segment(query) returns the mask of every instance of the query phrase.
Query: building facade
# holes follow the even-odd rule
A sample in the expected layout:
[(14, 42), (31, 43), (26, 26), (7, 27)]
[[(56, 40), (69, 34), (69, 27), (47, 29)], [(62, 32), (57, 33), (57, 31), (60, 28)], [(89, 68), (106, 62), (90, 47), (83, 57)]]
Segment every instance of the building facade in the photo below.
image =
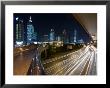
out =
[(74, 33), (74, 43), (78, 42), (77, 41), (76, 39), (77, 37), (77, 32), (75, 28)]
[(49, 42), (49, 36), (47, 35), (43, 35), (43, 42)]
[(69, 43), (69, 39), (67, 33), (68, 32), (64, 29), (62, 33), (62, 40), (64, 44), (65, 44)]
[(17, 17), (16, 20), (16, 27), (15, 34), (16, 32), (15, 40), (16, 44), (14, 45), (19, 46), (23, 45), (24, 41), (24, 25), (23, 20), (22, 20)]
[(33, 27), (31, 16), (30, 17), (30, 18), (27, 24), (27, 45), (30, 44), (32, 44), (34, 41), (35, 43), (35, 41), (37, 38), (37, 34), (38, 33), (34, 32), (34, 25)]
[(50, 34), (49, 38), (50, 36), (49, 40), (50, 38), (50, 42), (55, 41), (55, 34), (54, 29), (51, 29)]

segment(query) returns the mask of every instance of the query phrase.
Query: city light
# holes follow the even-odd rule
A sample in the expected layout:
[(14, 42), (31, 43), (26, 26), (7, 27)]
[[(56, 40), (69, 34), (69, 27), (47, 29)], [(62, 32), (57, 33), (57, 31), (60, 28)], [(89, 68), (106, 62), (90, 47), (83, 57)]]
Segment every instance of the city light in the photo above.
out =
[(16, 21), (18, 21), (18, 19), (20, 18), (16, 17)]
[(38, 44), (38, 42), (34, 42), (34, 44)]
[(19, 46), (23, 45), (23, 41), (20, 42), (16, 41), (16, 44)]
[(14, 24), (14, 50), (14, 65), (13, 70), (14, 75), (96, 75), (96, 56), (97, 40), (94, 44), (92, 38), (96, 37), (94, 35), (90, 36), (80, 23), (74, 18), (73, 14), (67, 13), (69, 14), (63, 14), (65, 13), (59, 14), (42, 13), (38, 14), (37, 13), (33, 14), (31, 13), (23, 14), (25, 13), (17, 14), (18, 13), (14, 14)]

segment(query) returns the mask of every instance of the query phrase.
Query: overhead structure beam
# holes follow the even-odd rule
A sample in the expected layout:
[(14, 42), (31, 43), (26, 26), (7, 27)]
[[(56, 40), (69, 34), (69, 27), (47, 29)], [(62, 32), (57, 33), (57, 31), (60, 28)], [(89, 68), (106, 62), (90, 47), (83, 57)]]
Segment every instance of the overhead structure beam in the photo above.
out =
[[(95, 13), (76, 13), (72, 15), (75, 17), (75, 18), (81, 25), (86, 32), (90, 37), (92, 40), (92, 41), (97, 40), (97, 14)], [(92, 36), (94, 35), (94, 40)]]

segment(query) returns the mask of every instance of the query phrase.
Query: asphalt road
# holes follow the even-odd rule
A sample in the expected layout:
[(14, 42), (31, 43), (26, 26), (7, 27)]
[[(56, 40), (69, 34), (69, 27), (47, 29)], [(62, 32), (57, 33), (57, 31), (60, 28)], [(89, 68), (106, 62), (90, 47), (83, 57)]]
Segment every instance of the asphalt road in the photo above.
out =
[(35, 55), (35, 50), (31, 51), (30, 50), (28, 51), (19, 53), (19, 55), (15, 56), (14, 57), (13, 70), (14, 71), (13, 74), (16, 75), (26, 75), (30, 66), (32, 60)]
[(97, 74), (97, 70), (96, 67), (97, 69), (96, 63), (97, 58), (96, 55), (97, 57), (97, 52), (95, 47), (91, 45), (92, 46), (88, 45), (77, 51), (68, 53), (54, 58), (48, 59), (43, 62), (43, 67), (41, 62), (40, 59), (41, 58), (39, 54), (37, 54), (35, 50), (27, 50), (27, 51), (22, 53), (22, 52), (18, 54), (20, 55), (14, 56), (14, 63), (13, 65), (14, 75), (27, 75), (27, 73), (31, 67), (31, 66), (33, 58), (36, 60), (32, 63), (37, 65), (35, 66), (33, 71), (28, 73), (30, 74), (28, 75), (40, 75), (44, 74), (45, 71), (45, 74), (50, 75), (95, 75)]
[(30, 50), (24, 51), (20, 53), (15, 56), (14, 57), (13, 70), (13, 74), (16, 75), (28, 75), (26, 74), (31, 75), (39, 75), (44, 74), (43, 71), (40, 60), (40, 56), (39, 55), (36, 51), (36, 49), (32, 49), (34, 50)]
[[(87, 45), (89, 46), (84, 47), (81, 49), (75, 52), (70, 53), (59, 57), (54, 58), (44, 61), (44, 66), (47, 65), (45, 69), (45, 73), (48, 75), (94, 75), (98, 74), (96, 72), (96, 57), (97, 53), (96, 52), (96, 48), (93, 46)], [(63, 59), (62, 60), (58, 62), (57, 60), (59, 59)], [(48, 67), (48, 64), (52, 64), (50, 65)]]

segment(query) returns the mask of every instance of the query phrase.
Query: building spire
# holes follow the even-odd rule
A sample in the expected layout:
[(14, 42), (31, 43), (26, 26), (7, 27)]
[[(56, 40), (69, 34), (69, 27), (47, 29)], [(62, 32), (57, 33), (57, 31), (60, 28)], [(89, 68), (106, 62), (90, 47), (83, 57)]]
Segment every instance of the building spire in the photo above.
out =
[(20, 20), (19, 19), (19, 17), (16, 17), (16, 21)]
[(32, 22), (31, 15), (29, 21), (30, 22)]

